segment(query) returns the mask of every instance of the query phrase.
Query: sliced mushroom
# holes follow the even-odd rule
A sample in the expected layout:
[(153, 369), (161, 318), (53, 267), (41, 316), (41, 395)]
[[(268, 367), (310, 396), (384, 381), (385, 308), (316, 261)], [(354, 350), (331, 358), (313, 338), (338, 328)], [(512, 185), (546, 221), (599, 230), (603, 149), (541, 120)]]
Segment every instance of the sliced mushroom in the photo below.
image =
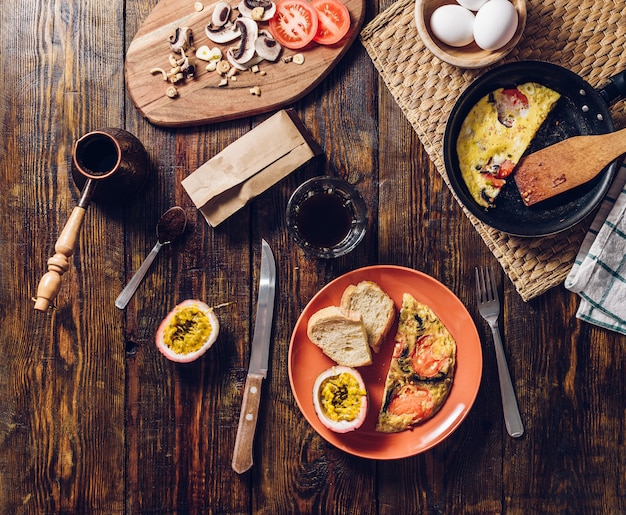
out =
[(212, 16), (212, 25), (215, 27), (221, 27), (225, 25), (229, 21), (231, 10), (231, 5), (224, 1), (219, 1), (216, 5), (213, 11)]
[(226, 24), (220, 27), (216, 27), (211, 24), (207, 24), (205, 31), (208, 38), (215, 43), (227, 43), (233, 41), (242, 35), (241, 34), (240, 30), (235, 23), (227, 22)]
[(171, 50), (176, 53), (180, 53), (189, 49), (193, 49), (193, 38), (192, 29), (188, 27), (180, 27), (175, 29), (175, 33), (168, 38)]
[(247, 9), (251, 10), (257, 7), (262, 7), (267, 10), (272, 7), (273, 3), (271, 0), (241, 0), (240, 4), (239, 4), (238, 8), (243, 6), (246, 10)]
[(195, 66), (190, 62), (188, 58), (185, 58), (184, 62), (180, 65), (180, 72), (183, 73), (185, 78), (192, 78), (195, 74)]
[(256, 54), (248, 61), (244, 63), (237, 62), (232, 56), (232, 51), (234, 49), (229, 49), (226, 53), (226, 58), (229, 63), (235, 68), (242, 71), (248, 70), (262, 61), (263, 61), (263, 58), (257, 54)]
[(190, 60), (189, 56), (186, 54), (185, 50), (181, 48), (180, 52), (182, 57), (179, 59), (175, 59), (173, 55), (170, 55), (170, 63), (173, 67), (171, 71), (173, 74), (174, 72), (178, 78), (178, 73), (183, 75), (177, 80), (182, 80), (182, 78), (193, 78), (195, 74), (195, 68), (194, 64)]
[(258, 21), (266, 21), (273, 17), (276, 11), (276, 7), (275, 3), (269, 0), (241, 0), (237, 7), (242, 16)]
[(260, 30), (255, 43), (255, 49), (257, 54), (264, 59), (272, 62), (277, 60), (280, 54), (282, 47), (272, 36), (267, 30)]
[(239, 18), (234, 22), (241, 34), (241, 41), (239, 47), (232, 47), (228, 49), (227, 54), (236, 64), (244, 65), (254, 57), (255, 53), (255, 42), (258, 36), (258, 26), (255, 21), (245, 18)]

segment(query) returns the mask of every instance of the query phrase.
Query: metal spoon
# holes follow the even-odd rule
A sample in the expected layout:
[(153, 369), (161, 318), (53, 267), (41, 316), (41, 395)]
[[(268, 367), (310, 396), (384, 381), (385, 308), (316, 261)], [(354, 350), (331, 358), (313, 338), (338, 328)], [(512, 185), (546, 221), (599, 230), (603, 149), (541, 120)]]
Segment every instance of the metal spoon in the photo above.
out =
[(124, 309), (136, 291), (138, 287), (162, 246), (172, 242), (183, 234), (185, 230), (187, 221), (185, 211), (181, 207), (175, 206), (166, 211), (159, 220), (156, 227), (157, 242), (127, 285), (122, 291), (115, 301), (115, 306), (120, 309)]

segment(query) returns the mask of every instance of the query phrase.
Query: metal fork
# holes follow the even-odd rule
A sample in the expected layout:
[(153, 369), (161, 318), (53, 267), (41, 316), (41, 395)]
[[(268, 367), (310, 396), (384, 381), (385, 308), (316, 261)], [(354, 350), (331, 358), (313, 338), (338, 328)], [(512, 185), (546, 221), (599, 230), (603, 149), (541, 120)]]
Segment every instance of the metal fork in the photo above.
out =
[(492, 270), (486, 270), (476, 267), (476, 288), (479, 313), (488, 323), (492, 331), (494, 342), (505, 423), (508, 434), (515, 438), (522, 436), (524, 429), (509, 371), (499, 331), (498, 321), (500, 310), (500, 303), (494, 277)]

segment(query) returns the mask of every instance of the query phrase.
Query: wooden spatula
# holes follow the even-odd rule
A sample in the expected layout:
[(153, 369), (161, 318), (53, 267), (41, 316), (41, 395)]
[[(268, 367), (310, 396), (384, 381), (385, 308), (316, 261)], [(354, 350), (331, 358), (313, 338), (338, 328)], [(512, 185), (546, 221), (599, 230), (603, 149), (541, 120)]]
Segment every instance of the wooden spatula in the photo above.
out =
[(626, 152), (626, 128), (612, 133), (601, 135), (575, 136), (562, 141), (522, 158), (514, 172), (514, 178), (525, 205), (530, 206), (544, 200), (583, 184), (593, 179), (611, 162)]

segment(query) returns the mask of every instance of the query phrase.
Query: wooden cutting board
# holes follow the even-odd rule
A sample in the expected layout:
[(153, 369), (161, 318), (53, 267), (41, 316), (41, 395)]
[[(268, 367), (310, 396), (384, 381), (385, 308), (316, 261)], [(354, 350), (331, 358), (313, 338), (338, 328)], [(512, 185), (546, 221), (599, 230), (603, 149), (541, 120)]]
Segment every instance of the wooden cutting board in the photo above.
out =
[[(238, 41), (220, 45), (209, 40), (205, 33), (205, 26), (209, 23), (216, 1), (206, 2), (201, 12), (194, 9), (194, 0), (161, 0), (151, 12), (139, 29), (128, 49), (125, 66), (127, 87), (132, 101), (144, 117), (154, 124), (161, 126), (178, 127), (220, 122), (259, 114), (280, 109), (302, 98), (321, 82), (340, 60), (357, 37), (365, 16), (364, 0), (343, 0), (351, 15), (351, 30), (339, 44), (331, 46), (312, 44), (299, 51), (284, 49), (280, 57), (303, 53), (305, 60), (301, 65), (292, 62), (286, 63), (279, 59), (276, 63), (263, 62), (258, 65), (265, 75), (248, 71), (239, 72), (236, 82), (231, 80), (227, 86), (218, 86), (222, 77), (215, 72), (208, 72), (205, 68), (207, 63), (196, 59), (196, 76), (176, 85), (179, 95), (172, 99), (165, 94), (169, 85), (160, 74), (150, 74), (152, 68), (170, 69), (169, 59), (170, 51), (168, 39), (178, 27), (190, 27), (193, 32), (195, 48), (206, 45), (211, 48), (219, 47), (224, 54), (229, 46), (236, 46)], [(261, 92), (260, 96), (252, 95), (249, 90), (257, 85)], [(236, 5), (238, 0), (230, 0), (231, 5)]]

